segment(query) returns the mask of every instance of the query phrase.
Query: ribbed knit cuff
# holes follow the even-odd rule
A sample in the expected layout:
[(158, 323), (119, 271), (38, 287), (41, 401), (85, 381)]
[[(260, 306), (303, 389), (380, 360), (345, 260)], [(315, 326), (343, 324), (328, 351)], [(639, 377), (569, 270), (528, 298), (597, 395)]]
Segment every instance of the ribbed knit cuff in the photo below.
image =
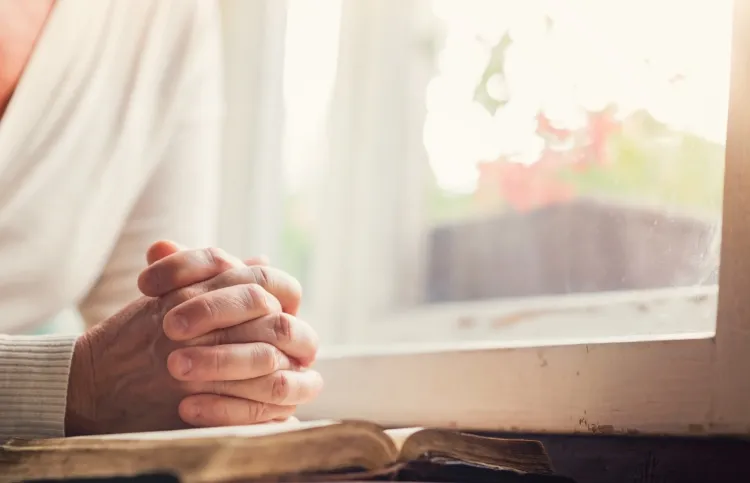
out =
[(13, 438), (33, 439), (55, 437), (63, 437), (65, 433), (64, 426), (69, 372), (76, 336), (8, 336), (0, 335), (0, 442)]

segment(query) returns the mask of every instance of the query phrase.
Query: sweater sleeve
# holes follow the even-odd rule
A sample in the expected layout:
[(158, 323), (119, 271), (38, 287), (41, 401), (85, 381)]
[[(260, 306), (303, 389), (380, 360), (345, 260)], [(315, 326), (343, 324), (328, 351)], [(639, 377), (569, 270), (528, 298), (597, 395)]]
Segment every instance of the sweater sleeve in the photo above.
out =
[(0, 443), (12, 438), (34, 439), (64, 436), (64, 426), (69, 372), (76, 336), (10, 336), (0, 335)]

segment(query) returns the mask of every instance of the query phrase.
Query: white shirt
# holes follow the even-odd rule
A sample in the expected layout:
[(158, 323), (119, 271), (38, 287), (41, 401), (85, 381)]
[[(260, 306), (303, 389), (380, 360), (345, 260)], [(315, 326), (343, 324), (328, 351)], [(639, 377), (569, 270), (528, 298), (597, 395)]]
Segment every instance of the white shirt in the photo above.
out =
[[(63, 309), (77, 304), (88, 324), (99, 322), (138, 296), (135, 277), (145, 267), (145, 251), (152, 242), (165, 237), (189, 246), (205, 246), (214, 243), (222, 113), (220, 25), (216, 0), (57, 0), (0, 125), (0, 333), (12, 333), (44, 321)], [(72, 338), (4, 338), (0, 338), (0, 438), (61, 435)], [(34, 387), (43, 384), (56, 388), (40, 399)]]

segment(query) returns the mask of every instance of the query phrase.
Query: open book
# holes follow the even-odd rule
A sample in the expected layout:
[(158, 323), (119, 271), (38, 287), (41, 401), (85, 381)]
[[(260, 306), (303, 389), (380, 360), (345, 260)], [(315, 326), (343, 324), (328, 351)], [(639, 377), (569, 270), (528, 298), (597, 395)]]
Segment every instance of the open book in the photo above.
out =
[(303, 423), (280, 423), (252, 426), (201, 429), (28, 441), (14, 439), (0, 448), (0, 481), (28, 481), (45, 479), (105, 477), (162, 474), (173, 474), (183, 483), (257, 481), (304, 481), (346, 479), (398, 478), (405, 471), (413, 481), (428, 467), (434, 470), (430, 477), (435, 482), (435, 467), (453, 471), (460, 467), (468, 471), (491, 472), (496, 481), (531, 481), (530, 476), (537, 475), (545, 481), (555, 481), (549, 460), (541, 442), (490, 438), (434, 429), (409, 429), (385, 430), (368, 422), (344, 422), (318, 421)]

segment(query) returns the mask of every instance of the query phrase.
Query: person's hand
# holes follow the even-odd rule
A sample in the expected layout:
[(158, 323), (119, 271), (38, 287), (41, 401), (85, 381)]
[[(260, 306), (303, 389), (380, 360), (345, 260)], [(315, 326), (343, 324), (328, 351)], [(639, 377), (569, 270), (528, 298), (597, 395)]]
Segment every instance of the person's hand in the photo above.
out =
[(261, 265), (242, 266), (218, 249), (180, 251), (156, 261), (139, 277), (139, 288), (150, 296), (136, 301), (82, 336), (76, 344), (71, 368), (66, 425), (67, 434), (84, 434), (160, 430), (184, 427), (247, 424), (287, 419), (297, 406), (314, 398), (323, 384), (320, 375), (306, 367), (314, 360), (317, 348), (317, 336), (310, 326), (293, 316), (299, 306), (300, 288), (296, 280), (281, 271)]

